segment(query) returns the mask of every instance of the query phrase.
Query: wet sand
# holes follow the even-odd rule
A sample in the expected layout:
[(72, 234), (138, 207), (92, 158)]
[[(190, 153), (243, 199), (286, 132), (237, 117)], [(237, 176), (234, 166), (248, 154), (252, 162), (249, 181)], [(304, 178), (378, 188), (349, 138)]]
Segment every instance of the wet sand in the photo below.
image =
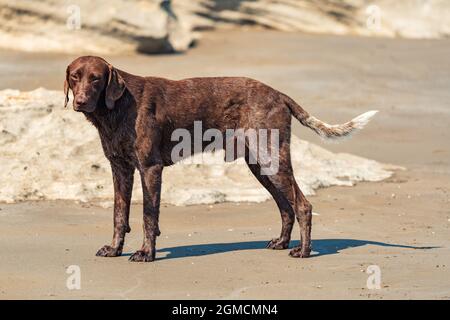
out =
[[(161, 209), (161, 236), (158, 240), (158, 262), (149, 264), (134, 264), (127, 261), (129, 255), (141, 245), (141, 206), (132, 207), (132, 231), (127, 239), (124, 256), (119, 258), (98, 258), (94, 256), (97, 249), (110, 241), (112, 226), (112, 210), (68, 202), (34, 202), (0, 205), (0, 298), (151, 298), (222, 298), (226, 299), (251, 298), (297, 299), (310, 298), (364, 298), (385, 299), (450, 298), (450, 197), (449, 193), (450, 171), (450, 92), (447, 87), (450, 82), (450, 41), (424, 41), (300, 35), (271, 32), (224, 32), (206, 36), (201, 45), (184, 55), (160, 56), (124, 56), (106, 57), (117, 67), (137, 74), (162, 76), (176, 79), (194, 76), (243, 75), (259, 79), (290, 95), (312, 114), (328, 122), (342, 122), (366, 110), (377, 109), (381, 111), (366, 129), (348, 141), (324, 146), (336, 152), (346, 152), (405, 167), (388, 180), (378, 183), (362, 183), (354, 187), (334, 187), (321, 190), (310, 200), (319, 216), (314, 216), (313, 235), (315, 256), (303, 260), (290, 258), (287, 251), (264, 250), (266, 242), (279, 234), (280, 218), (274, 203), (178, 207), (166, 206)], [(33, 89), (40, 86), (50, 89), (62, 88), (65, 66), (74, 57), (0, 52), (0, 88)], [(383, 281), (381, 290), (369, 290), (366, 286), (368, 265), (379, 265)], [(66, 267), (79, 264), (81, 271), (81, 290), (66, 289)], [(318, 143), (320, 139), (298, 124), (294, 124), (294, 133), (303, 139)], [(294, 244), (299, 240), (298, 226), (293, 233)]]

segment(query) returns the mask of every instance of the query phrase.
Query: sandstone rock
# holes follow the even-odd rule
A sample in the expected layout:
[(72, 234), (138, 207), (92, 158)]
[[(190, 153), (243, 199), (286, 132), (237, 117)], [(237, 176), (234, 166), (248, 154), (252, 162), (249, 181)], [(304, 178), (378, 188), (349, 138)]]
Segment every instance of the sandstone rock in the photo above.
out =
[(137, 0), (115, 0), (101, 1), (79, 0), (74, 2), (66, 1), (37, 0), (17, 1), (0, 0), (0, 47), (19, 50), (76, 53), (86, 53), (91, 52), (100, 54), (136, 51), (148, 53), (155, 53), (181, 51), (187, 50), (193, 40), (189, 27), (173, 12), (168, 1), (158, 0), (141, 1)]
[[(107, 54), (137, 51), (146, 53), (177, 52), (186, 51), (199, 36), (198, 31), (231, 28), (259, 27), (289, 32), (302, 32), (328, 34), (420, 38), (441, 38), (450, 36), (450, 2), (443, 0), (406, 0), (402, 1), (382, 0), (374, 0), (369, 2), (365, 0), (170, 0), (115, 0), (101, 1), (79, 0), (75, 1), (31, 0), (14, 1), (0, 0), (0, 47), (17, 50), (54, 52)], [(78, 26), (77, 19), (78, 12), (80, 18)]]
[(174, 7), (181, 11), (185, 10), (195, 15), (193, 25), (202, 28), (232, 28), (238, 26), (257, 26), (282, 31), (349, 35), (418, 38), (441, 38), (450, 36), (450, 2), (445, 0), (405, 0), (401, 1), (385, 0), (258, 0), (200, 0), (198, 1), (173, 1)]

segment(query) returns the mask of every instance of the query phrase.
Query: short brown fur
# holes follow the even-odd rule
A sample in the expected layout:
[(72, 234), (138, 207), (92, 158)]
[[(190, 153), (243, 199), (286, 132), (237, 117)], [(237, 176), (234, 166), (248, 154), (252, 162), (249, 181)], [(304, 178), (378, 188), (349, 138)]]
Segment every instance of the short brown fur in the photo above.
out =
[(287, 96), (256, 80), (238, 77), (194, 78), (177, 81), (154, 77), (140, 77), (114, 68), (101, 57), (85, 56), (73, 61), (67, 68), (65, 86), (66, 106), (69, 100), (68, 95), (70, 88), (74, 96), (73, 106), (76, 111), (83, 112), (86, 117), (98, 130), (104, 153), (111, 164), (114, 188), (114, 231), (112, 243), (99, 249), (96, 256), (112, 257), (121, 255), (126, 232), (130, 232), (129, 215), (134, 173), (135, 169), (139, 171), (142, 183), (143, 199), (144, 240), (141, 248), (130, 257), (130, 261), (154, 261), (156, 251), (155, 247), (156, 239), (160, 234), (159, 223), (162, 172), (164, 167), (172, 165), (171, 149), (178, 142), (171, 141), (171, 133), (178, 128), (185, 128), (192, 131), (194, 121), (202, 121), (203, 129), (216, 128), (223, 132), (227, 129), (279, 129), (279, 171), (273, 175), (262, 175), (260, 163), (250, 164), (246, 155), (249, 168), (258, 181), (270, 192), (277, 204), (282, 218), (281, 236), (270, 241), (266, 247), (273, 249), (288, 249), (295, 217), (300, 225), (301, 245), (292, 249), (290, 255), (296, 257), (309, 257), (311, 250), (312, 207), (299, 188), (294, 178), (290, 156), (291, 114), (307, 126), (309, 114)]

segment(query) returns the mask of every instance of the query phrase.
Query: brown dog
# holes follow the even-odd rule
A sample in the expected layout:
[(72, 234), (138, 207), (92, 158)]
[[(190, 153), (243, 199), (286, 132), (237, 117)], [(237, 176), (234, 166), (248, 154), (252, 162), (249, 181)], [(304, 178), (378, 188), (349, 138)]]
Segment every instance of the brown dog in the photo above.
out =
[(130, 257), (130, 261), (154, 261), (156, 252), (155, 247), (156, 237), (160, 235), (158, 220), (159, 216), (162, 171), (164, 166), (172, 165), (171, 151), (176, 143), (171, 138), (173, 131), (178, 128), (193, 130), (194, 121), (201, 121), (205, 129), (214, 128), (223, 132), (231, 128), (279, 130), (279, 170), (270, 176), (261, 174), (261, 163), (251, 163), (247, 152), (245, 158), (251, 171), (263, 186), (271, 193), (279, 208), (282, 220), (281, 236), (270, 241), (266, 247), (274, 249), (287, 249), (290, 241), (292, 228), (296, 217), (300, 227), (301, 245), (292, 249), (289, 254), (294, 257), (309, 257), (311, 249), (311, 239), (312, 207), (300, 190), (294, 178), (290, 156), (291, 114), (303, 124), (325, 138), (336, 138), (348, 135), (356, 129), (361, 129), (377, 111), (370, 111), (342, 125), (329, 125), (311, 116), (289, 97), (258, 81), (239, 77), (195, 78), (176, 81), (153, 77), (141, 77), (116, 69), (102, 58), (90, 56), (76, 58), (67, 68), (64, 89), (66, 97), (65, 106), (69, 100), (68, 94), (70, 88), (74, 94), (73, 109), (82, 112), (98, 130), (105, 156), (111, 163), (114, 187), (114, 232), (112, 244), (104, 246), (97, 252), (97, 256), (113, 257), (121, 255), (126, 232), (130, 232), (129, 215), (134, 170), (138, 170), (141, 177), (144, 203), (143, 207), (144, 239), (142, 247)]

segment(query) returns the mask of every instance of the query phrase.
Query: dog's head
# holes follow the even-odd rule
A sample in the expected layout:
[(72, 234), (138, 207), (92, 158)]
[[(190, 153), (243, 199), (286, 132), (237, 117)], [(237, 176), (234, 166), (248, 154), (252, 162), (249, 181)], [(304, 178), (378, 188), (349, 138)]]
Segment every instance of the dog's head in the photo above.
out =
[(66, 68), (66, 79), (64, 84), (65, 102), (65, 108), (69, 100), (69, 89), (72, 90), (74, 98), (73, 103), (73, 107), (75, 111), (85, 112), (89, 113), (94, 111), (100, 105), (105, 105), (109, 109), (113, 109), (116, 101), (122, 96), (126, 88), (125, 83), (123, 79), (115, 68), (100, 57), (88, 56), (84, 56), (76, 59)]

